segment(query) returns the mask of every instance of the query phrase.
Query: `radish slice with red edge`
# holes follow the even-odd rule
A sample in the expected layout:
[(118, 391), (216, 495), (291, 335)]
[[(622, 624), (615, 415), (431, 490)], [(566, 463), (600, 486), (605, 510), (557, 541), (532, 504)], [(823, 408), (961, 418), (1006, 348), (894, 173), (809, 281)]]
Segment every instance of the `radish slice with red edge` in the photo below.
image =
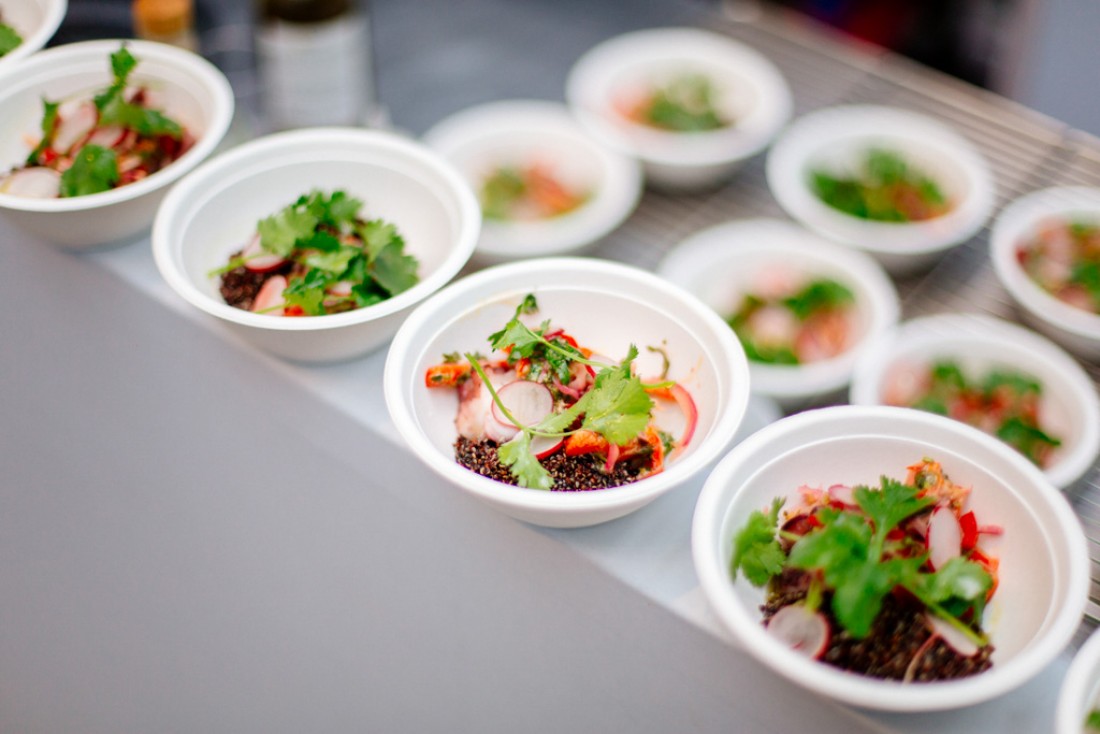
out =
[[(552, 392), (543, 384), (527, 380), (515, 380), (500, 387), (497, 392), (499, 399), (519, 424), (525, 426), (534, 426), (552, 412), (554, 401)], [(492, 406), (492, 417), (504, 425), (514, 425), (503, 412), (495, 400)]]
[(961, 554), (963, 532), (958, 520), (950, 508), (946, 506), (941, 506), (933, 510), (929, 523), (927, 542), (929, 554), (929, 562), (934, 570), (940, 569), (951, 559)]
[(287, 279), (280, 275), (275, 275), (265, 281), (252, 304), (251, 312), (262, 313), (266, 315), (283, 316), (283, 307), (285, 303), (283, 293), (287, 286)]
[(513, 438), (520, 430), (513, 425), (504, 423), (497, 420), (491, 413), (485, 416), (484, 427), (485, 437), (499, 444), (505, 443)]
[(697, 426), (698, 416), (698, 411), (695, 403), (690, 393), (677, 382), (670, 387), (670, 392), (686, 418), (686, 423), (684, 431), (678, 443), (678, 447), (685, 447), (689, 444), (693, 437)]
[(530, 449), (536, 458), (540, 460), (552, 455), (560, 449), (564, 442), (563, 437), (533, 436), (530, 443)]
[(59, 197), (61, 174), (53, 169), (42, 167), (30, 167), (14, 172), (4, 179), (0, 179), (0, 193), (29, 198), (49, 199)]
[(254, 234), (240, 255), (245, 260), (244, 265), (247, 270), (259, 273), (269, 272), (283, 265), (287, 260), (283, 257), (263, 250), (259, 234)]
[(828, 622), (820, 612), (812, 611), (803, 604), (793, 604), (782, 608), (767, 621), (766, 631), (781, 641), (795, 651), (812, 659), (819, 659), (827, 649), (830, 638), (830, 631)]
[(849, 486), (841, 484), (836, 484), (829, 487), (828, 492), (830, 499), (843, 505), (855, 507), (857, 504), (854, 497), (854, 489)]
[(327, 292), (332, 295), (340, 297), (346, 297), (351, 295), (354, 284), (350, 281), (339, 281), (327, 287)]
[(86, 138), (95, 127), (98, 119), (98, 111), (94, 103), (90, 100), (74, 107), (68, 115), (59, 111), (57, 126), (52, 145), (53, 149), (60, 153), (69, 153), (76, 144)]
[(980, 650), (979, 646), (957, 629), (941, 618), (931, 614), (925, 614), (926, 621), (934, 636), (940, 638), (949, 647), (962, 657), (970, 658)]
[(107, 148), (113, 148), (119, 144), (127, 134), (127, 130), (121, 126), (111, 125), (110, 126), (100, 127), (94, 130), (88, 138), (85, 144), (92, 144)]

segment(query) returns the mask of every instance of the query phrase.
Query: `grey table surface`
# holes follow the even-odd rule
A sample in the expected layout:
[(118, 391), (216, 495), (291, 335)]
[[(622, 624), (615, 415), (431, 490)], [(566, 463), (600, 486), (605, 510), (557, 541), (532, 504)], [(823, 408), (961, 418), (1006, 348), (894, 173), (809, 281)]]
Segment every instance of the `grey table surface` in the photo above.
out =
[[(853, 711), (803, 692), (755, 663), (704, 624), (693, 621), (601, 563), (592, 549), (663, 519), (683, 523), (693, 497), (683, 492), (638, 517), (577, 533), (544, 531), (504, 518), (445, 485), (382, 432), (388, 422), (377, 411), (382, 352), (332, 371), (282, 368), (160, 298), (146, 238), (113, 253), (73, 254), (58, 251), (0, 224), (0, 290), (7, 302), (0, 324), (0, 732), (556, 732), (565, 731), (882, 732), (1047, 731), (1066, 656), (1014, 695), (965, 711), (919, 716), (886, 716)], [(567, 68), (580, 53), (606, 37), (638, 27), (711, 22), (716, 6), (681, 2), (374, 1), (380, 95), (396, 125), (414, 133), (471, 104), (508, 97), (560, 99)], [(309, 388), (310, 379), (335, 376), (367, 393), (365, 414), (353, 415)]]

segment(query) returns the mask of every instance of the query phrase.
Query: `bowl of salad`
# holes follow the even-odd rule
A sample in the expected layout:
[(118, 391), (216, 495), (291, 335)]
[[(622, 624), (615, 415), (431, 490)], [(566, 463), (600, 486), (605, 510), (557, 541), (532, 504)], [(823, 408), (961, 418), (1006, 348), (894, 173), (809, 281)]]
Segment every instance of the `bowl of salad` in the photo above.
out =
[(43, 48), (57, 30), (66, 14), (68, 0), (4, 0), (0, 5), (0, 71), (15, 65), (16, 62)]
[(870, 105), (827, 107), (799, 118), (786, 129), (769, 152), (766, 175), (771, 192), (787, 213), (810, 229), (830, 239), (871, 254), (893, 274), (903, 274), (929, 267), (948, 249), (973, 237), (989, 218), (994, 202), (994, 188), (989, 168), (975, 146), (942, 122), (905, 109)]
[(580, 122), (601, 140), (643, 163), (647, 183), (668, 189), (686, 189), (713, 186), (730, 176), (744, 160), (761, 152), (789, 119), (792, 107), (791, 93), (783, 76), (770, 61), (754, 49), (718, 33), (689, 28), (666, 28), (637, 31), (612, 38), (587, 51), (574, 65), (567, 80), (566, 99)]
[(641, 192), (641, 173), (637, 162), (595, 141), (573, 118), (562, 104), (531, 100), (509, 100), (469, 108), (443, 120), (426, 133), (423, 141), (450, 161), (463, 173), (477, 194), (482, 209), (483, 227), (475, 255), (483, 263), (577, 252), (601, 239), (621, 224), (635, 208)]
[(911, 320), (882, 335), (866, 351), (854, 371), (849, 402), (861, 405), (892, 405), (919, 409), (957, 419), (999, 438), (1038, 466), (1055, 486), (1066, 488), (1081, 477), (1094, 463), (1100, 450), (1100, 401), (1090, 378), (1076, 360), (1050, 341), (1025, 328), (998, 319), (970, 314), (944, 314)]
[(1094, 632), (1075, 654), (1064, 679), (1058, 699), (1054, 734), (1100, 734), (1100, 633)]
[(1033, 192), (1007, 205), (996, 218), (991, 237), (991, 256), (997, 277), (1019, 306), (1028, 322), (1075, 353), (1090, 359), (1100, 358), (1100, 189), (1084, 187), (1057, 187)]
[(411, 308), (453, 278), (469, 259), (479, 234), (480, 212), (470, 189), (450, 165), (420, 144), (387, 132), (337, 128), (319, 128), (285, 132), (256, 139), (205, 163), (170, 191), (156, 215), (152, 237), (154, 261), (168, 285), (188, 303), (217, 319), (246, 341), (281, 357), (302, 362), (328, 362), (362, 355), (388, 341)]
[(101, 246), (137, 235), (149, 226), (166, 188), (212, 153), (228, 129), (234, 106), (233, 94), (223, 74), (200, 56), (175, 47), (150, 42), (106, 40), (72, 44), (43, 51), (0, 73), (0, 106), (6, 113), (0, 120), (0, 213), (11, 223), (38, 238), (72, 249)]
[(698, 500), (692, 531), (693, 558), (704, 594), (720, 620), (746, 650), (777, 673), (814, 692), (858, 707), (901, 712), (944, 710), (976, 704), (1014, 690), (1053, 661), (1075, 634), (1090, 593), (1088, 541), (1069, 503), (1031, 462), (999, 441), (970, 426), (921, 411), (882, 406), (841, 406), (800, 413), (769, 425), (735, 447), (710, 475)]
[(495, 266), (460, 280), (429, 299), (411, 314), (394, 338), (385, 366), (384, 389), (390, 416), (409, 447), (437, 474), (504, 514), (538, 525), (564, 527), (593, 525), (628, 514), (687, 481), (723, 451), (744, 417), (749, 394), (749, 373), (743, 350), (718, 316), (686, 292), (649, 273), (625, 265), (591, 259), (543, 258)]
[(842, 390), (846, 386), (856, 362), (866, 346), (898, 320), (899, 309), (896, 291), (881, 267), (867, 255), (838, 246), (790, 222), (770, 218), (729, 221), (694, 234), (670, 251), (658, 268), (659, 274), (695, 294), (723, 317), (740, 340), (748, 356), (754, 392), (776, 399), (784, 408), (793, 409)]

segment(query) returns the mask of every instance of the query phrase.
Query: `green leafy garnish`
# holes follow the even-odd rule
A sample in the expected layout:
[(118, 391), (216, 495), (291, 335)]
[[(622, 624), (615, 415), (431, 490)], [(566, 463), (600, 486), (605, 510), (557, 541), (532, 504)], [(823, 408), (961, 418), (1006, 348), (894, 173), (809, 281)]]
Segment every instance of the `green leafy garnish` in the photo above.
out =
[(56, 132), (59, 104), (43, 98), (43, 116), (40, 124), (42, 136), (38, 144), (27, 157), (26, 165), (37, 165), (39, 157), (53, 142)]
[(23, 41), (22, 37), (15, 29), (8, 25), (0, 23), (0, 58), (19, 46)]
[(1094, 709), (1089, 714), (1085, 723), (1086, 728), (1100, 732), (1100, 709)]
[(776, 537), (779, 512), (785, 502), (782, 498), (775, 498), (772, 503), (770, 511), (766, 513), (758, 510), (754, 511), (745, 525), (734, 538), (734, 551), (731, 562), (731, 574), (735, 579), (739, 569), (751, 583), (757, 586), (763, 586), (773, 577), (781, 573), (787, 557)]
[(787, 310), (799, 323), (803, 324), (818, 315), (847, 308), (856, 301), (854, 295), (848, 287), (834, 280), (826, 278), (817, 278), (807, 283), (796, 292), (787, 296), (766, 298), (751, 292), (744, 295), (738, 310), (726, 320), (736, 333), (750, 361), (779, 365), (799, 365), (801, 361), (795, 349), (794, 341), (775, 343), (758, 338), (752, 326), (752, 318), (757, 311), (770, 307), (779, 307)]
[(871, 149), (866, 153), (859, 171), (854, 175), (839, 175), (823, 169), (812, 170), (809, 177), (810, 188), (823, 202), (833, 208), (859, 218), (887, 222), (905, 222), (929, 219), (945, 213), (949, 207), (948, 199), (934, 180), (909, 165), (905, 159), (895, 152), (881, 149)]
[(114, 79), (110, 86), (95, 96), (95, 104), (100, 113), (99, 125), (118, 125), (135, 130), (139, 135), (150, 136), (164, 135), (178, 139), (182, 136), (182, 127), (159, 111), (126, 101), (124, 93), (131, 73), (139, 63), (124, 46), (110, 56)]
[(793, 312), (799, 320), (804, 321), (816, 313), (826, 310), (840, 308), (853, 303), (855, 299), (853, 294), (849, 288), (835, 280), (820, 278), (812, 281), (802, 288), (798, 293), (782, 300), (783, 305)]
[(655, 90), (648, 102), (640, 111), (641, 121), (654, 127), (675, 132), (700, 132), (714, 130), (730, 126), (731, 122), (720, 113), (716, 105), (713, 83), (706, 76), (699, 74), (686, 74), (673, 79), (670, 83)]
[(111, 190), (119, 179), (117, 157), (114, 151), (97, 145), (86, 145), (74, 156), (72, 164), (61, 176), (60, 191), (62, 197), (82, 196)]

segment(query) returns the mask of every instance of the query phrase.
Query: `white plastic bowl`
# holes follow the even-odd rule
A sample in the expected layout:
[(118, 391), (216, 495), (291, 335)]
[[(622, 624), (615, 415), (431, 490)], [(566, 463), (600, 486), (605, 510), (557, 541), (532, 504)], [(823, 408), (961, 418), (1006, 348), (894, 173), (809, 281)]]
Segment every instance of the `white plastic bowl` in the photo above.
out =
[[(358, 356), (389, 340), (411, 308), (453, 278), (469, 259), (477, 239), (480, 213), (473, 195), (453, 167), (419, 144), (389, 133), (356, 129), (316, 128), (276, 134), (255, 140), (212, 159), (171, 190), (158, 211), (151, 236), (157, 268), (174, 291), (197, 308), (225, 322), (240, 337), (273, 354), (296, 361), (327, 362)], [(248, 312), (225, 304), (209, 272), (226, 264), (255, 231), (256, 223), (313, 189), (342, 190), (364, 201), (363, 215), (392, 222), (405, 240), (406, 252), (420, 259), (419, 284), (379, 304), (342, 313), (312, 317), (286, 318)]]
[(1100, 359), (1100, 316), (1066, 304), (1044, 290), (1027, 276), (1016, 258), (1016, 250), (1043, 222), (1053, 219), (1068, 218), (1100, 225), (1100, 189), (1081, 187), (1055, 187), (1034, 192), (1016, 200), (1004, 208), (995, 221), (991, 237), (991, 255), (994, 269), (1001, 282), (1021, 308), (1024, 316), (1028, 322), (1075, 353), (1090, 359)]
[(477, 192), (494, 169), (503, 166), (523, 167), (536, 163), (543, 164), (571, 190), (588, 193), (590, 198), (574, 211), (548, 219), (523, 221), (496, 221), (485, 218), (475, 255), (486, 262), (573, 253), (596, 242), (620, 225), (634, 209), (641, 193), (641, 172), (637, 162), (598, 143), (577, 124), (564, 105), (549, 102), (518, 100), (491, 103), (467, 109), (441, 121), (424, 135), (424, 142), (454, 164)]
[[(786, 212), (810, 229), (837, 242), (868, 252), (893, 274), (903, 274), (929, 267), (948, 249), (973, 237), (988, 219), (995, 201), (992, 178), (984, 159), (968, 141), (941, 122), (905, 109), (866, 105), (825, 108), (796, 119), (774, 143), (767, 160), (767, 180), (772, 193)], [(834, 209), (819, 199), (810, 187), (810, 173), (819, 167), (840, 172), (857, 169), (868, 149), (883, 148), (900, 153), (911, 164), (936, 181), (954, 206), (950, 212), (929, 220), (905, 223), (868, 221)]]
[(43, 97), (54, 100), (93, 94), (111, 84), (110, 56), (123, 42), (139, 62), (131, 78), (153, 89), (167, 114), (178, 121), (196, 137), (196, 143), (179, 160), (140, 181), (98, 194), (60, 199), (34, 199), (0, 193), (0, 213), (14, 225), (42, 239), (68, 248), (87, 248), (115, 242), (136, 235), (148, 227), (167, 188), (212, 153), (227, 131), (234, 109), (234, 97), (225, 76), (201, 56), (168, 45), (139, 41), (102, 40), (72, 44), (41, 51), (0, 74), (0, 158), (0, 172), (22, 164), (30, 151), (26, 139), (39, 137)]
[[(567, 80), (566, 99), (582, 124), (605, 142), (643, 162), (647, 182), (669, 189), (685, 189), (713, 186), (731, 175), (742, 161), (762, 151), (791, 116), (792, 104), (789, 88), (781, 73), (767, 58), (751, 48), (721, 34), (690, 28), (665, 28), (633, 32), (607, 40), (586, 52), (574, 65)], [(630, 121), (613, 107), (618, 96), (636, 89), (644, 89), (682, 73), (702, 73), (715, 84), (719, 105), (736, 123), (722, 130), (688, 133), (662, 131)]]
[(1100, 632), (1094, 632), (1077, 652), (1067, 672), (1061, 688), (1056, 710), (1056, 722), (1054, 734), (1089, 734), (1084, 725), (1089, 714), (1094, 710), (1100, 708)]
[(0, 58), (0, 72), (6, 71), (20, 60), (42, 49), (54, 35), (61, 23), (67, 11), (67, 0), (6, 0), (0, 3), (0, 19), (19, 33), (23, 40), (20, 45)]
[[(540, 526), (567, 527), (593, 525), (628, 514), (685, 482), (715, 458), (733, 437), (745, 413), (749, 392), (749, 374), (744, 354), (729, 328), (710, 310), (687, 293), (646, 272), (624, 265), (591, 259), (557, 258), (529, 260), (493, 267), (458, 281), (422, 304), (409, 316), (393, 340), (385, 368), (384, 389), (390, 416), (413, 452), (438, 474), (503, 513)], [(487, 336), (505, 326), (526, 293), (535, 293), (540, 309), (537, 320), (551, 319), (584, 345), (615, 360), (625, 355), (630, 344), (639, 346), (638, 374), (659, 375), (662, 357), (646, 350), (646, 346), (664, 346), (670, 359), (669, 378), (679, 381), (693, 396), (700, 413), (694, 438), (682, 456), (673, 458), (660, 473), (621, 487), (579, 492), (558, 492), (516, 487), (483, 477), (459, 465), (454, 458), (456, 396), (453, 390), (425, 388), (424, 372), (447, 352), (489, 351)]]
[(725, 319), (736, 311), (745, 292), (759, 286), (760, 278), (788, 277), (799, 282), (816, 277), (829, 277), (845, 285), (855, 294), (850, 345), (844, 352), (830, 359), (796, 366), (774, 365), (749, 361), (753, 392), (774, 398), (788, 410), (843, 389), (847, 384), (855, 364), (866, 345), (898, 321), (899, 313), (898, 298), (891, 280), (870, 257), (830, 243), (792, 223), (768, 218), (730, 221), (696, 233), (672, 249), (658, 267), (658, 274), (694, 293)]
[[(1090, 587), (1088, 545), (1080, 524), (1066, 500), (1031, 463), (1005, 445), (975, 429), (942, 417), (902, 408), (841, 406), (797, 414), (764, 428), (734, 448), (710, 475), (699, 498), (693, 524), (693, 558), (704, 594), (719, 618), (749, 653), (781, 675), (818, 694), (869, 709), (916, 712), (950, 709), (979, 703), (1015, 689), (1047, 666), (1073, 637), (1087, 602)], [(953, 481), (973, 487), (968, 504), (983, 523), (1001, 525), (1005, 534), (982, 542), (999, 560), (999, 588), (987, 608), (984, 625), (995, 648), (992, 669), (971, 677), (941, 682), (903, 684), (844, 671), (791, 650), (763, 627), (760, 607), (766, 595), (740, 575), (735, 582), (729, 576), (733, 537), (754, 510), (766, 507), (776, 495), (797, 501), (799, 485), (828, 486), (834, 483), (878, 485), (880, 475), (904, 478), (905, 467), (927, 456), (939, 460)]]
[(1093, 465), (1100, 450), (1100, 402), (1090, 378), (1075, 360), (1054, 344), (1029, 330), (1001, 320), (975, 315), (950, 314), (914, 319), (883, 335), (866, 350), (853, 375), (849, 402), (860, 405), (885, 405), (885, 392), (902, 371), (924, 370), (940, 358), (957, 361), (967, 375), (976, 380), (998, 366), (1025, 373), (1039, 380), (1043, 387), (1040, 422), (1050, 433), (1061, 438), (1063, 443), (1053, 454), (1045, 473), (1052, 484), (1064, 488), (1076, 481)]

